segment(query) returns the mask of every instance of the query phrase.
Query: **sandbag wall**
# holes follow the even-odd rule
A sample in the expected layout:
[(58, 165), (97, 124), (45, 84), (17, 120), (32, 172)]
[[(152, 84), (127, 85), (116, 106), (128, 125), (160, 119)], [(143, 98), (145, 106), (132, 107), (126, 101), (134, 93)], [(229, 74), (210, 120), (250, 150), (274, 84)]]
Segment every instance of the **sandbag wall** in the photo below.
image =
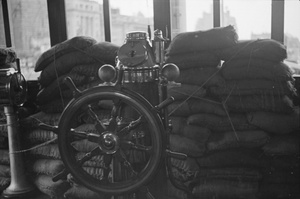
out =
[[(115, 64), (116, 53), (119, 47), (109, 42), (97, 42), (93, 38), (87, 37), (79, 36), (58, 44), (42, 54), (38, 60), (35, 67), (35, 71), (41, 73), (38, 80), (40, 87), (36, 100), (38, 108), (37, 112), (21, 120), (20, 124), (23, 131), (24, 149), (28, 149), (26, 152), (27, 167), (31, 174), (33, 182), (39, 190), (52, 198), (86, 198), (90, 197), (99, 198), (99, 195), (86, 189), (73, 182), (71, 177), (54, 182), (52, 178), (64, 169), (64, 165), (59, 152), (57, 141), (57, 135), (53, 132), (39, 128), (40, 123), (57, 126), (62, 112), (69, 102), (73, 97), (73, 91), (69, 88), (65, 82), (66, 77), (70, 77), (79, 90), (83, 90), (102, 83), (98, 76), (98, 69), (104, 64)], [(86, 143), (76, 143), (75, 149), (86, 153)], [(94, 165), (86, 168), (97, 176), (97, 167)], [(83, 130), (87, 130), (88, 126), (83, 126)]]
[[(170, 86), (169, 93), (175, 97), (176, 102), (169, 107), (169, 112), (173, 127), (170, 143), (172, 150), (185, 153), (189, 156), (186, 161), (172, 159), (173, 173), (176, 180), (189, 188), (191, 195), (170, 185), (169, 195), (176, 198), (298, 198), (300, 193), (296, 187), (299, 186), (299, 125), (299, 107), (294, 106), (292, 97), (296, 94), (291, 70), (282, 62), (286, 57), (286, 50), (284, 46), (272, 39), (241, 41), (237, 40), (237, 36), (232, 26), (204, 31), (181, 33), (173, 39), (167, 51), (166, 58), (167, 62), (173, 62), (179, 66), (181, 73), (177, 82), (181, 82), (181, 87), (177, 85)], [(222, 61), (222, 65), (212, 64), (205, 64), (212, 55)], [(187, 68), (188, 63), (192, 63), (193, 67)], [(190, 86), (187, 89), (187, 82)]]

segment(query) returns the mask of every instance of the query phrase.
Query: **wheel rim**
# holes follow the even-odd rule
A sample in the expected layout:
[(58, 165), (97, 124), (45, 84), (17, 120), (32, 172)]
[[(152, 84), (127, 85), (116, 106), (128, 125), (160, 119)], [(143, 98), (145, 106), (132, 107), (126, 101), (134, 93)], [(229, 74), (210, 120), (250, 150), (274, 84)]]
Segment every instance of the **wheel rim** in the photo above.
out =
[[(117, 195), (131, 192), (148, 183), (154, 176), (159, 166), (162, 156), (163, 146), (161, 137), (163, 128), (162, 124), (157, 115), (151, 110), (151, 106), (136, 96), (111, 89), (99, 92), (91, 91), (85, 93), (70, 103), (62, 115), (59, 124), (59, 130), (58, 143), (62, 159), (70, 173), (81, 183), (88, 188), (94, 191), (112, 195)], [(83, 152), (74, 147), (74, 143), (80, 142), (85, 141), (89, 147), (88, 151)], [(94, 125), (95, 132), (91, 133), (77, 129), (81, 127), (79, 126), (89, 124)], [(87, 165), (96, 164), (100, 175), (95, 175), (88, 171)]]

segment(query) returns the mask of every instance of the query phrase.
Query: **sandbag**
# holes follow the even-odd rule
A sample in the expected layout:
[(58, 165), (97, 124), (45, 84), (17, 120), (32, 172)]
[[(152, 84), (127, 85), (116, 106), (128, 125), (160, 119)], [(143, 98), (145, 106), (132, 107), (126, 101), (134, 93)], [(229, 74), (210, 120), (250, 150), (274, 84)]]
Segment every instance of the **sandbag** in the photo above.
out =
[(191, 99), (183, 101), (176, 101), (170, 105), (168, 106), (168, 110), (170, 113), (171, 111), (173, 116), (187, 116), (198, 113), (210, 113), (222, 116), (226, 116), (226, 113), (222, 104), (221, 103), (211, 99), (205, 98), (201, 98), (203, 99)]
[(70, 186), (68, 182), (60, 180), (56, 182), (53, 182), (51, 176), (43, 175), (39, 175), (35, 177), (34, 182), (34, 183), (38, 189), (39, 190), (43, 193), (47, 195), (52, 199), (56, 199), (63, 198), (63, 194), (68, 190)]
[(0, 163), (4, 165), (9, 165), (10, 162), (8, 149), (0, 149)]
[(247, 119), (246, 114), (240, 113), (233, 113), (228, 116), (230, 117), (224, 116), (219, 116), (214, 114), (206, 113), (197, 113), (199, 114), (194, 114), (189, 116), (187, 119), (187, 123), (191, 125), (196, 125), (208, 128), (214, 132), (221, 132), (237, 130), (236, 131), (248, 130), (252, 130), (257, 129), (257, 127), (249, 123)]
[(11, 63), (15, 62), (17, 57), (16, 53), (13, 49), (9, 48), (0, 48), (0, 66), (10, 63)]
[(247, 114), (247, 118), (249, 123), (267, 132), (273, 133), (276, 134), (288, 134), (294, 131), (299, 131), (300, 127), (299, 116), (299, 110), (295, 109), (295, 111), (291, 113), (285, 114), (271, 112), (259, 111), (255, 112), (251, 112)]
[(265, 132), (261, 130), (249, 130), (247, 131), (232, 131), (226, 132), (212, 133), (207, 142), (207, 150), (210, 151), (227, 149), (232, 148), (246, 147), (248, 148), (261, 147), (265, 145), (270, 138), (268, 134)]
[(78, 51), (83, 50), (88, 47), (98, 42), (94, 39), (90, 37), (84, 36), (77, 36), (57, 44), (52, 47), (43, 53), (41, 54), (36, 63), (34, 70), (36, 72), (40, 71), (47, 67), (50, 63), (62, 56), (66, 54), (72, 53)]
[[(187, 199), (189, 198), (186, 192), (184, 192), (184, 191), (177, 188), (172, 184), (170, 180), (168, 180), (167, 183), (167, 192), (166, 194), (167, 196), (163, 196), (164, 199)], [(170, 197), (167, 197), (168, 195)]]
[(223, 150), (217, 151), (210, 153), (208, 153), (201, 157), (198, 157), (196, 160), (200, 168), (201, 167), (212, 168), (233, 167), (253, 167), (262, 168), (266, 165), (265, 160), (261, 158), (261, 151), (257, 149), (238, 149), (240, 150), (233, 149), (229, 149), (227, 150)]
[(53, 177), (63, 170), (65, 168), (63, 163), (61, 160), (47, 159), (38, 159), (33, 163), (32, 167), (32, 171), (37, 174), (39, 175), (41, 174), (45, 174), (45, 175)]
[(9, 178), (11, 176), (10, 173), (10, 166), (8, 165), (1, 165), (0, 163), (0, 177), (5, 177)]
[(175, 86), (173, 85), (168, 86), (167, 91), (168, 91), (168, 95), (170, 98), (170, 96), (174, 97), (175, 100), (184, 100), (188, 98), (201, 98), (206, 95), (206, 91), (205, 89), (201, 87), (196, 85), (188, 84), (182, 83), (184, 84), (179, 84)]
[(172, 56), (166, 56), (165, 61), (167, 63), (173, 63), (177, 65), (179, 69), (197, 68), (208, 67), (216, 67), (219, 65), (220, 61), (220, 60), (214, 53), (207, 51), (200, 51), (202, 52), (197, 52), (180, 54)]
[(61, 114), (68, 104), (73, 98), (62, 98), (60, 99), (56, 99), (49, 102), (45, 104), (39, 105), (40, 110), (45, 113), (48, 114)]
[(1, 136), (0, 134), (0, 149), (8, 149), (8, 137), (6, 136)]
[(59, 154), (59, 149), (57, 144), (50, 144), (37, 148), (30, 150), (30, 154), (36, 157), (43, 158), (60, 159), (61, 159), (60, 152)]
[(205, 144), (203, 143), (199, 143), (194, 140), (181, 136), (177, 135), (170, 134), (170, 149), (175, 152), (178, 152), (183, 153), (191, 157), (197, 157), (202, 156), (205, 151)]
[(24, 135), (25, 139), (31, 144), (38, 144), (43, 143), (47, 141), (52, 140), (56, 138), (57, 138), (57, 134), (54, 133), (54, 132), (41, 129), (34, 129), (24, 133), (26, 133), (26, 135)]
[(119, 48), (120, 47), (109, 42), (99, 42), (87, 48), (83, 51), (77, 51), (60, 57), (54, 61), (49, 64), (41, 73), (39, 77), (39, 83), (44, 87), (48, 86), (49, 84), (59, 76), (63, 75), (69, 72), (73, 67), (77, 65), (97, 63), (100, 65), (107, 64), (115, 65), (115, 60), (116, 54)]
[(86, 188), (86, 187), (79, 185), (74, 185), (64, 193), (64, 198), (71, 199), (105, 199), (106, 197), (106, 196), (100, 193), (97, 193)]
[(277, 81), (293, 81), (293, 76), (292, 78), (293, 73), (290, 67), (286, 64), (282, 62), (276, 62), (260, 59), (256, 59), (250, 58), (252, 59), (236, 59), (228, 61), (223, 63), (220, 73), (221, 73), (223, 78), (227, 80), (233, 80), (240, 79), (238, 80), (249, 79), (265, 79)]
[(30, 129), (34, 129), (39, 128), (39, 124), (42, 123), (49, 124), (47, 125), (57, 126), (61, 115), (60, 113), (50, 114), (40, 111), (25, 118), (20, 120), (20, 126), (25, 129), (29, 130)]
[(300, 184), (300, 173), (299, 167), (297, 168), (292, 168), (288, 170), (280, 169), (272, 169), (263, 171), (262, 176), (262, 183), (268, 183), (273, 184), (271, 183), (286, 184)]
[(300, 198), (300, 190), (299, 188), (300, 184), (293, 184), (265, 183), (261, 183), (259, 191), (259, 194), (260, 198), (269, 199), (296, 199)]
[(289, 96), (293, 96), (297, 95), (296, 93), (296, 89), (294, 86), (292, 81), (275, 81), (264, 79), (242, 79), (240, 80), (227, 80), (224, 85), (222, 85), (218, 87), (213, 87), (209, 88), (209, 91), (213, 94), (218, 96), (223, 95), (227, 96), (230, 95), (270, 95), (281, 96), (285, 95)]
[(177, 82), (185, 84), (189, 84), (201, 86), (205, 87), (205, 88), (213, 86), (220, 86), (224, 84), (226, 82), (225, 81), (221, 75), (220, 73), (220, 69), (216, 67), (214, 68), (211, 67), (207, 68), (194, 68), (183, 70), (180, 71), (180, 75), (176, 81)]
[(287, 53), (286, 46), (275, 40), (271, 39), (257, 39), (255, 40), (241, 40), (237, 42), (234, 46), (224, 49), (219, 50), (219, 55), (222, 60), (226, 61), (237, 58), (255, 58), (264, 59), (276, 62), (282, 61), (287, 58)]
[(193, 189), (192, 194), (193, 192), (193, 196), (204, 198), (220, 198), (229, 199), (234, 198), (236, 199), (253, 198), (257, 195), (259, 188), (259, 183), (254, 181), (243, 181), (235, 180), (237, 181), (232, 180), (216, 179), (204, 179), (206, 180), (201, 180)]
[(1, 177), (0, 175), (0, 192), (2, 192), (4, 190), (10, 185), (11, 180), (10, 176), (9, 178), (7, 177)]
[(75, 86), (82, 85), (87, 82), (88, 78), (86, 76), (78, 74), (79, 73), (68, 73), (68, 74), (60, 76), (49, 85), (39, 91), (36, 97), (36, 101), (38, 105), (43, 105), (48, 103), (54, 100), (55, 99), (61, 99), (61, 98), (60, 94), (62, 90), (69, 89), (70, 89), (65, 82), (65, 78), (70, 77), (72, 80)]
[(262, 147), (263, 150), (266, 155), (273, 155), (271, 156), (278, 155), (299, 155), (300, 136), (294, 135), (273, 135), (270, 140), (266, 145)]
[(185, 137), (188, 138), (195, 140), (200, 143), (205, 143), (208, 139), (211, 133), (211, 131), (207, 128), (195, 125), (188, 125), (185, 118), (173, 116), (174, 117), (170, 117), (171, 122), (172, 126), (172, 130), (171, 133), (174, 134), (180, 135)]
[(230, 25), (225, 27), (220, 27), (207, 30), (200, 30), (196, 31), (179, 33), (174, 37), (166, 51), (166, 55), (174, 55), (182, 53), (194, 52), (196, 51), (211, 50), (229, 47), (234, 46), (237, 42), (238, 36), (233, 26)]
[(228, 96), (222, 96), (222, 98), (226, 106), (227, 110), (234, 112), (244, 112), (266, 111), (280, 113), (289, 113), (293, 112), (294, 109), (294, 105), (292, 99), (285, 95), (286, 96), (266, 95), (250, 95), (240, 96), (236, 95), (232, 95)]
[(94, 148), (99, 147), (99, 144), (98, 144), (94, 142), (88, 141), (87, 139), (83, 139), (81, 140), (75, 141), (70, 144), (78, 151), (83, 152), (89, 152), (93, 150)]

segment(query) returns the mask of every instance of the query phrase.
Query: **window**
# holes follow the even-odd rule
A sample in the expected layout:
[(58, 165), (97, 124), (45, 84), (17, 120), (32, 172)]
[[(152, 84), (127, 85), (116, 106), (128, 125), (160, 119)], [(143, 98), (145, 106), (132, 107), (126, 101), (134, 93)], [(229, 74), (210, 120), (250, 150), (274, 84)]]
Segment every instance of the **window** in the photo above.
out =
[(126, 33), (133, 31), (147, 31), (149, 24), (153, 34), (153, 0), (110, 0), (111, 14), (111, 42), (119, 45), (123, 45)]
[(25, 1), (21, 0), (8, 0), (8, 7), (10, 23), (10, 29), (12, 42), (12, 46), (15, 50), (20, 62), (22, 73), (27, 80), (36, 80), (40, 73), (35, 73), (34, 70), (35, 64), (40, 55), (45, 51), (50, 48), (50, 40), (48, 19), (47, 4), (46, 0), (29, 0)]
[(172, 38), (174, 38), (177, 34), (181, 32), (201, 30), (205, 30), (213, 28), (213, 0), (203, 0), (201, 1), (197, 0), (171, 0), (171, 22)]
[(287, 47), (288, 56), (286, 60), (287, 64), (292, 67), (295, 71), (295, 73), (300, 74), (300, 1), (298, 0), (287, 0), (289, 1), (285, 1), (284, 20), (284, 43)]
[(234, 25), (240, 40), (245, 40), (261, 38), (271, 38), (271, 9), (272, 1), (270, 0), (221, 0), (221, 26)]
[(72, 0), (65, 0), (66, 17), (67, 23), (67, 31), (68, 39), (72, 38), (76, 36), (88, 36), (93, 38), (99, 41), (104, 41), (104, 28), (103, 15), (103, 6), (97, 1), (92, 1)]

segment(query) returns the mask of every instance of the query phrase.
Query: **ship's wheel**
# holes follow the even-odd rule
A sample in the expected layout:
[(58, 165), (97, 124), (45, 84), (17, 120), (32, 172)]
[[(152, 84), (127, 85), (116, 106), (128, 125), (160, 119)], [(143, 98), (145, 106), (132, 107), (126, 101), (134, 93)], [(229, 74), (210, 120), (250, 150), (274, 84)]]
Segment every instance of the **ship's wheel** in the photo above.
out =
[[(124, 88), (119, 88), (108, 86), (100, 86), (81, 92), (70, 102), (64, 111), (60, 119), (58, 127), (58, 143), (61, 157), (66, 167), (67, 171), (71, 173), (74, 178), (88, 188), (94, 191), (110, 195), (117, 195), (132, 192), (145, 185), (152, 179), (158, 169), (164, 153), (164, 126), (155, 108), (146, 100), (138, 94)], [(96, 175), (90, 172), (86, 167), (93, 163), (101, 172)], [(85, 153), (77, 149), (76, 143), (84, 142), (87, 145)], [(82, 130), (84, 125), (90, 126), (87, 130)]]

